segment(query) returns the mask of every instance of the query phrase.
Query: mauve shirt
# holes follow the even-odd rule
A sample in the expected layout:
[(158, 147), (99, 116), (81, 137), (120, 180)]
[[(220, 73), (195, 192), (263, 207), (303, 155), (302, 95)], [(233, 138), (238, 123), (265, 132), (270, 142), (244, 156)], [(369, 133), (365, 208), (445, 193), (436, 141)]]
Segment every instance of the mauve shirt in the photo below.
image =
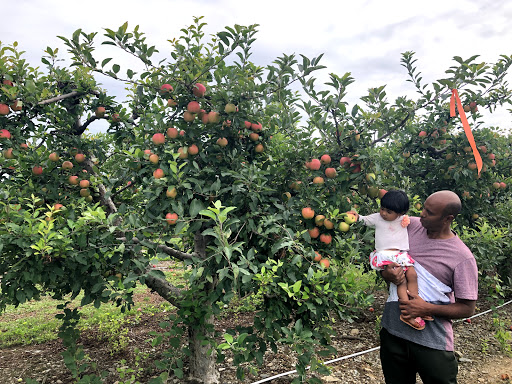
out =
[[(421, 225), (419, 218), (411, 217), (411, 224), (407, 227), (410, 247), (409, 253), (415, 262), (415, 267), (418, 277), (419, 294), (424, 300), (436, 304), (447, 304), (455, 302), (455, 298), (469, 300), (476, 300), (478, 293), (478, 272), (475, 258), (467, 246), (456, 236), (449, 239), (432, 239), (428, 238), (426, 229)], [(451, 320), (435, 316), (432, 322), (427, 321), (425, 329), (419, 331), (406, 324), (399, 319), (400, 311), (395, 285), (391, 284), (389, 297), (384, 310), (382, 321), (382, 326), (387, 329), (389, 333), (427, 347), (440, 350), (453, 351), (453, 333)]]

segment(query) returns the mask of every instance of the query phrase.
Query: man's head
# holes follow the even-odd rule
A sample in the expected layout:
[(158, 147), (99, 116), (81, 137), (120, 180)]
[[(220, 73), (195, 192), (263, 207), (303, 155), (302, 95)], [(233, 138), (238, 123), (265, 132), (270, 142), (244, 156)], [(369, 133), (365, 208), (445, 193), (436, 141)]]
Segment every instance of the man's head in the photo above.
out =
[(461, 212), (461, 202), (459, 197), (452, 191), (443, 190), (434, 193), (427, 198), (420, 216), (422, 225), (429, 231), (434, 232), (450, 232), (450, 227), (453, 220)]

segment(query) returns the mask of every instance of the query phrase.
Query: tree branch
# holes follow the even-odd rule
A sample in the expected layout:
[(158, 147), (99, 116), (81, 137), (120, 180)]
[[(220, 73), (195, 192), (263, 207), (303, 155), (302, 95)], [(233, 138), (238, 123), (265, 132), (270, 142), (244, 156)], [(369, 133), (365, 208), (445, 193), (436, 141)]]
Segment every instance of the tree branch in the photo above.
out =
[(92, 90), (88, 91), (90, 92), (81, 92), (75, 91), (65, 94), (41, 101), (36, 104), (40, 105), (44, 105), (49, 104), (60, 101), (61, 100), (89, 93), (93, 94), (97, 96), (101, 93), (100, 92)]
[(147, 286), (152, 290), (159, 294), (160, 296), (173, 305), (179, 308), (181, 305), (180, 300), (183, 296), (184, 292), (170, 283), (164, 279), (147, 273), (144, 277), (144, 281)]
[[(181, 261), (187, 260), (191, 260), (199, 258), (201, 256), (197, 252), (189, 253), (183, 252), (170, 247), (163, 244), (157, 244), (153, 242), (148, 240), (144, 240), (145, 243), (149, 243), (149, 245), (154, 247), (158, 250)], [(130, 240), (135, 244), (140, 244), (143, 242), (135, 236)], [(121, 237), (116, 240), (123, 241), (127, 241), (127, 237)]]
[(388, 137), (393, 133), (404, 126), (410, 116), (410, 111), (408, 111), (406, 117), (393, 129), (382, 136), (374, 140), (370, 145), (372, 146)]

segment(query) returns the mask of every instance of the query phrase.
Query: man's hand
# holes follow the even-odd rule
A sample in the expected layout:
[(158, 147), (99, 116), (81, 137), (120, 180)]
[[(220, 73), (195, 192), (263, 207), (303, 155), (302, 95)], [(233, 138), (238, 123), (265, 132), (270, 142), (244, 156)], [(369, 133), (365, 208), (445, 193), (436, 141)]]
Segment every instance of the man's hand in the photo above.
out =
[(409, 296), (409, 300), (403, 300), (399, 299), (401, 313), (405, 319), (420, 317), (425, 316), (430, 316), (429, 309), (430, 311), (430, 304), (426, 302), (418, 295), (413, 294), (408, 291), (407, 292)]
[(381, 271), (381, 274), (384, 279), (385, 280), (398, 286), (399, 285), (404, 282), (405, 282), (406, 277), (402, 267), (396, 263), (392, 263), (390, 264), (385, 266), (384, 270)]

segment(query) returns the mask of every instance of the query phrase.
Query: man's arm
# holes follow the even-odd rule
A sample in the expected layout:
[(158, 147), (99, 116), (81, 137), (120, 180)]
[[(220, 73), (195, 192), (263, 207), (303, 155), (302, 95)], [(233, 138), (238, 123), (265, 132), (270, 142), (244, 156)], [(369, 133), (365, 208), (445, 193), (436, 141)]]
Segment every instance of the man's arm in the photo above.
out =
[(412, 318), (424, 316), (437, 316), (452, 319), (466, 318), (471, 316), (474, 314), (476, 305), (476, 300), (472, 300), (456, 299), (455, 303), (448, 304), (444, 305), (440, 304), (434, 304), (426, 302), (420, 297), (413, 294), (409, 293), (410, 300), (405, 301), (399, 300), (402, 315), (406, 318)]

